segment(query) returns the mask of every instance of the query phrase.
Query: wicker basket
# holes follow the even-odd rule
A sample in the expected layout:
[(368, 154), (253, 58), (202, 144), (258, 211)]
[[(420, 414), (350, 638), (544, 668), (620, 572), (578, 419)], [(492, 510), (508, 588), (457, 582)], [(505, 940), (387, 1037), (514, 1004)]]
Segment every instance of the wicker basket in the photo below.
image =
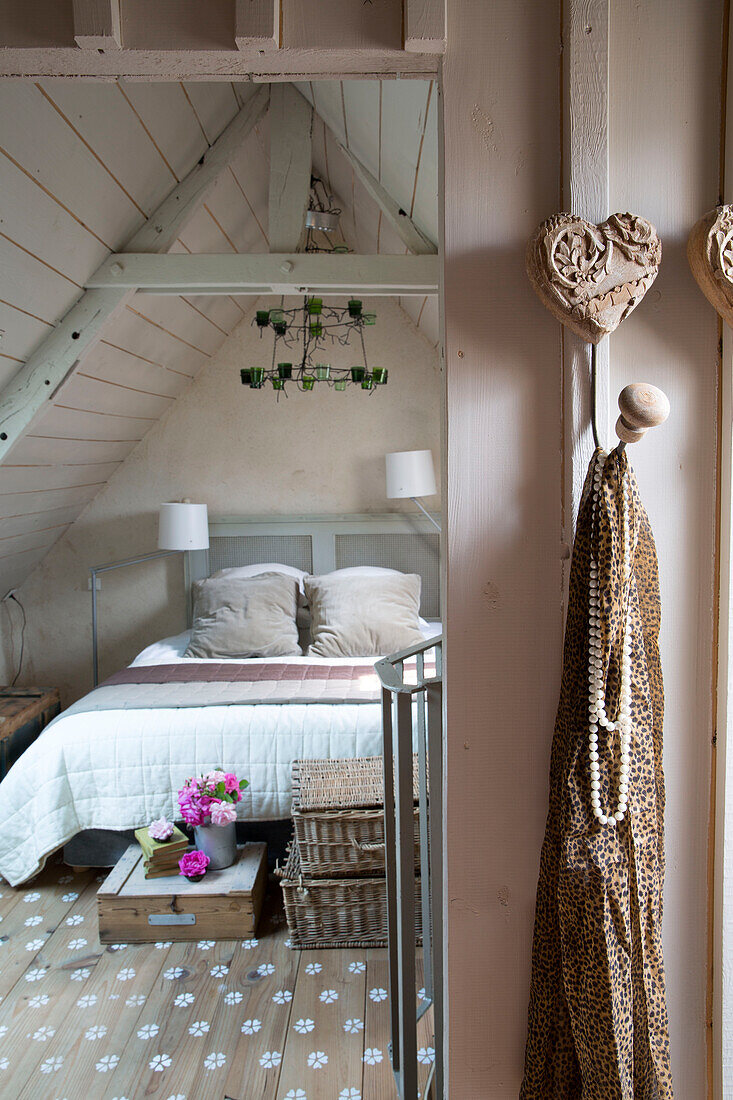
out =
[[(387, 944), (386, 878), (324, 879), (309, 879), (302, 874), (297, 841), (293, 840), (285, 868), (279, 871), (285, 909), (292, 947), (300, 949), (314, 948), (381, 947)], [(421, 941), (420, 878), (415, 879), (415, 895), (417, 943)]]
[[(293, 807), (292, 814), (302, 873), (308, 877), (366, 876), (383, 875), (385, 870), (382, 757), (337, 760), (295, 760), (292, 767)], [(419, 827), (418, 810), (414, 808), (415, 866), (419, 869)], [(417, 763), (415, 759), (414, 772), (414, 796), (417, 801)]]

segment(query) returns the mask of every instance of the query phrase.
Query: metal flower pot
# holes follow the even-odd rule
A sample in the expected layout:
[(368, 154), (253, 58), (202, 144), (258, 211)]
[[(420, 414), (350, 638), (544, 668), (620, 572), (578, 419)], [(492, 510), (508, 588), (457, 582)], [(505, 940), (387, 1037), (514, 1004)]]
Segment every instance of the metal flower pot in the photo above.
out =
[(237, 854), (236, 841), (236, 826), (233, 822), (223, 826), (218, 826), (210, 823), (194, 827), (194, 839), (196, 848), (208, 855), (210, 862), (207, 869), (223, 869), (234, 863)]

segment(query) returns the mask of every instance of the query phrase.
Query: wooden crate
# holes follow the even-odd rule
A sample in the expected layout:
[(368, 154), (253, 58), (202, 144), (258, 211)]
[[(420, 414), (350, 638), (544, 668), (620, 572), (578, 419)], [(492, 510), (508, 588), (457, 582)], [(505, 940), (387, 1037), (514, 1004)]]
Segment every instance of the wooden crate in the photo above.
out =
[[(293, 808), (292, 815), (302, 874), (308, 877), (368, 876), (385, 875), (383, 793), (383, 765), (381, 757), (350, 759), (295, 760), (292, 767)], [(419, 817), (417, 805), (414, 810), (415, 866), (419, 869)], [(416, 757), (414, 763), (414, 798), (418, 797)]]
[[(387, 944), (386, 881), (384, 877), (334, 878), (308, 878), (302, 873), (298, 842), (293, 840), (286, 865), (280, 872), (284, 905), (292, 946), (299, 949), (310, 948), (379, 947)], [(422, 916), (420, 900), (420, 878), (415, 878), (415, 893), (416, 942), (420, 942), (422, 934)]]
[(216, 871), (208, 871), (200, 882), (190, 882), (180, 875), (150, 879), (144, 878), (143, 855), (138, 844), (131, 845), (99, 889), (97, 896), (100, 942), (105, 943), (143, 943), (161, 940), (186, 941), (205, 939), (246, 939), (255, 937), (267, 883), (266, 843), (248, 843), (238, 848), (238, 860), (231, 867)]
[(0, 780), (46, 726), (60, 711), (60, 694), (57, 688), (30, 687), (24, 688), (0, 687)]

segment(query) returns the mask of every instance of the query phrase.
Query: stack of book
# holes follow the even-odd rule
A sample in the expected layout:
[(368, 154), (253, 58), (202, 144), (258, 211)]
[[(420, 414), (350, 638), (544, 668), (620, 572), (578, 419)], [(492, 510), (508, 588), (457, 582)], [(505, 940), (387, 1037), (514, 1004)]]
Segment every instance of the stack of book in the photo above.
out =
[(147, 826), (135, 831), (135, 836), (143, 851), (145, 878), (151, 878), (168, 876), (178, 874), (179, 870), (178, 862), (188, 849), (188, 840), (186, 836), (178, 827), (174, 828), (173, 834), (169, 840), (161, 842), (150, 837)]

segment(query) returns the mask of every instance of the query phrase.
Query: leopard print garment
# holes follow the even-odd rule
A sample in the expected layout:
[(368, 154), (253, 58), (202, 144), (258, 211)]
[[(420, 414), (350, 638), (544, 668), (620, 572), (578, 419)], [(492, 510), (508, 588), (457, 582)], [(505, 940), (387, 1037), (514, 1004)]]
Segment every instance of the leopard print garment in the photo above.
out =
[[(605, 462), (593, 542), (598, 561), (606, 708), (610, 719), (617, 713), (623, 616), (620, 569), (623, 543), (621, 478), (629, 474), (633, 502), (630, 513), (636, 544), (629, 600), (632, 671), (631, 704), (632, 721), (631, 764), (627, 815), (617, 828), (599, 825), (591, 813), (588, 743), (588, 617), (592, 474), (586, 478), (573, 552), (561, 691), (551, 755), (549, 810), (538, 882), (525, 1071), (519, 1100), (673, 1100), (661, 935), (662, 918), (664, 781), (662, 767), (663, 688), (658, 646), (660, 615), (658, 571), (653, 535), (625, 454), (612, 453)], [(601, 805), (615, 810), (618, 799), (618, 733), (599, 728)]]

